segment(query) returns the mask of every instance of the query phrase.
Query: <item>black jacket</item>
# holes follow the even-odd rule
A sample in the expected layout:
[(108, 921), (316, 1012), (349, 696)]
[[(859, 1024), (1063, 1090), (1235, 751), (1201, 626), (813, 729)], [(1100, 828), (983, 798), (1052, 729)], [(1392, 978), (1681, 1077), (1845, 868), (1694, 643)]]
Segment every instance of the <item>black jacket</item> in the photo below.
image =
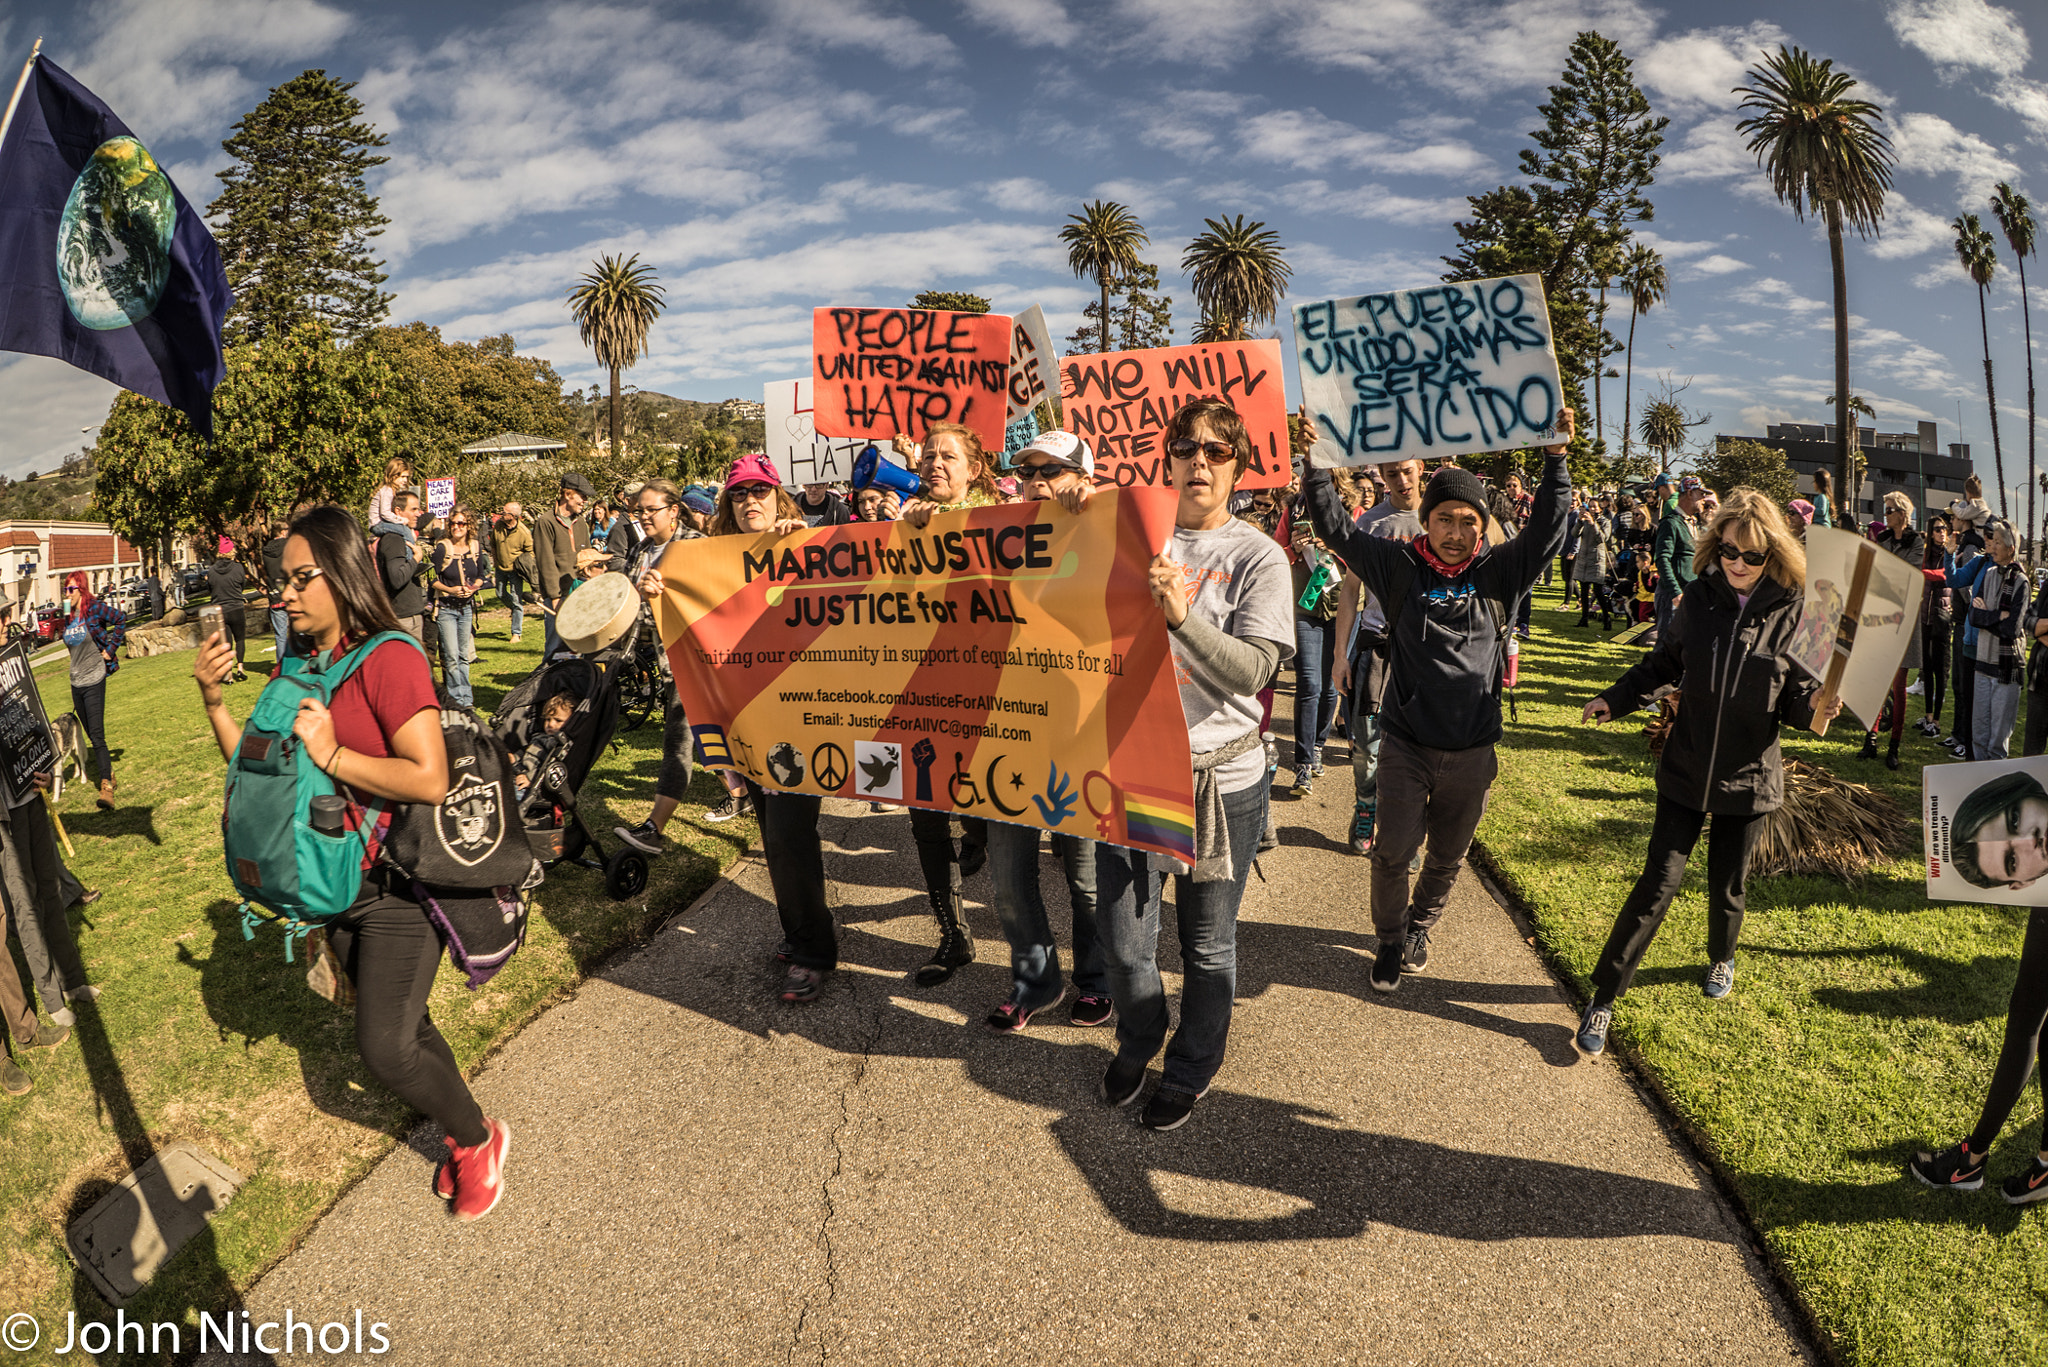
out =
[(246, 571), (238, 562), (221, 556), (204, 571), (213, 603), (221, 605), (239, 605), (245, 602)]
[(852, 510), (846, 501), (830, 490), (826, 492), (824, 501), (820, 506), (807, 503), (804, 491), (799, 490), (795, 497), (800, 513), (811, 527), (847, 525), (853, 521)]
[(1425, 561), (1413, 543), (1381, 538), (1359, 529), (1343, 506), (1328, 470), (1310, 468), (1303, 489), (1317, 534), (1387, 608), (1394, 622), (1390, 645), (1389, 680), (1380, 711), (1383, 728), (1411, 743), (1433, 749), (1464, 750), (1496, 743), (1502, 734), (1499, 692), (1505, 665), (1505, 630), (1512, 625), (1513, 606), (1533, 586), (1561, 543), (1571, 484), (1563, 456), (1549, 456), (1522, 534), (1483, 549), (1449, 578)]
[(394, 615), (402, 619), (422, 615), (425, 607), (425, 594), (417, 580), (418, 564), (416, 546), (399, 533), (387, 532), (378, 537), (376, 559), (382, 583), (390, 597)]
[(284, 574), (282, 566), (282, 559), (289, 536), (279, 536), (264, 544), (261, 551), (265, 586), (269, 594), (272, 605), (276, 607), (284, 585)]
[(1801, 617), (1801, 597), (1769, 578), (1762, 579), (1744, 607), (1717, 566), (1684, 588), (1670, 626), (1656, 647), (1600, 696), (1616, 719), (1644, 706), (1668, 686), (1683, 688), (1676, 719), (1665, 743), (1656, 778), (1659, 795), (1692, 809), (1712, 814), (1759, 815), (1776, 810), (1784, 801), (1783, 765), (1779, 743), (1779, 725), (1811, 726), (1818, 685), (1784, 655)]

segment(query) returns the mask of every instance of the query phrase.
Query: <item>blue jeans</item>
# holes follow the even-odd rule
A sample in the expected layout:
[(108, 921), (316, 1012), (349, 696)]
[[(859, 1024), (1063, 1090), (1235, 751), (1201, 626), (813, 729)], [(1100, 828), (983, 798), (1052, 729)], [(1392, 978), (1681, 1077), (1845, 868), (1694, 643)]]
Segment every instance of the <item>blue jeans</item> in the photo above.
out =
[[(1058, 1001), (1064, 990), (1058, 952), (1042, 893), (1038, 863), (1039, 828), (992, 821), (988, 825), (987, 849), (994, 904), (1011, 950), (1014, 995), (1027, 1010), (1039, 1010)], [(1129, 862), (1112, 857), (1119, 852), (1078, 836), (1058, 838), (1073, 914), (1074, 983), (1081, 995), (1110, 996), (1096, 919), (1102, 877), (1129, 879)], [(1113, 901), (1124, 891), (1118, 887), (1110, 896)], [(1112, 856), (1098, 861), (1098, 850)]]
[(281, 663), (287, 656), (289, 632), (289, 618), (283, 607), (273, 606), (269, 610), (269, 621), (275, 637), (275, 659)]
[[(1175, 896), (1183, 975), (1180, 1022), (1167, 1044), (1169, 1016), (1156, 956), (1165, 875), (1151, 871), (1149, 855), (1122, 847), (1102, 846), (1097, 865), (1102, 882), (1097, 915), (1113, 999), (1118, 1011), (1118, 1058), (1127, 1062), (1149, 1062), (1166, 1043), (1161, 1089), (1192, 1095), (1205, 1091), (1223, 1061), (1234, 1000), (1237, 915), (1250, 867), (1266, 823), (1269, 786), (1263, 782), (1223, 797), (1234, 878), (1197, 884), (1187, 875), (1176, 875)], [(1119, 862), (1129, 871), (1128, 882), (1111, 897), (1110, 864)]]
[(1335, 624), (1297, 615), (1295, 626), (1297, 640), (1295, 702), (1295, 746), (1293, 767), (1298, 778), (1302, 771), (1319, 762), (1321, 751), (1335, 724), (1338, 704), (1334, 673)]
[(510, 636), (517, 637), (522, 634), (524, 616), (523, 607), (524, 586), (522, 576), (516, 570), (500, 570), (496, 572), (496, 586), (500, 599), (509, 606), (511, 615)]
[(468, 657), (473, 647), (474, 608), (470, 605), (442, 602), (435, 620), (446, 687), (450, 698), (462, 706), (473, 706), (474, 702), (469, 679)]

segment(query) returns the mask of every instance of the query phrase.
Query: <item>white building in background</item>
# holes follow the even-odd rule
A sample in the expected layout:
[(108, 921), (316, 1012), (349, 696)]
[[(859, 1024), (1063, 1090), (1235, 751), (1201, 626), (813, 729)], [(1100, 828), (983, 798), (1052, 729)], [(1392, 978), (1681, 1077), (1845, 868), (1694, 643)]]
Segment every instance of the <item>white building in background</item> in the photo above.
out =
[[(85, 571), (95, 593), (142, 573), (142, 553), (102, 522), (16, 520), (0, 522), (0, 595), (0, 604), (33, 606), (60, 601), (63, 577), (74, 571)], [(189, 558), (189, 549), (179, 544), (175, 549), (180, 564)]]

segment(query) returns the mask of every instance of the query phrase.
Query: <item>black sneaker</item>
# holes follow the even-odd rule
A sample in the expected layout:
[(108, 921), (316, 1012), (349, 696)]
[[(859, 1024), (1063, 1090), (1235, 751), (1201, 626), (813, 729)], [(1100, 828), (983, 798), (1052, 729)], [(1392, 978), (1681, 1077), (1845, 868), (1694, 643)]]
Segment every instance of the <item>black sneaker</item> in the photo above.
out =
[(1140, 1117), (1141, 1124), (1156, 1131), (1168, 1131), (1178, 1128), (1188, 1120), (1196, 1104), (1206, 1093), (1208, 1089), (1192, 1094), (1179, 1090), (1162, 1087), (1156, 1091), (1143, 1110)]
[(2014, 1205), (2028, 1204), (2048, 1199), (2048, 1166), (2036, 1155), (2026, 1170), (2015, 1175), (2002, 1184), (2002, 1192), (2006, 1201)]
[(1985, 1160), (1983, 1156), (1972, 1153), (1966, 1140), (1953, 1147), (1934, 1154), (1920, 1152), (1907, 1165), (1908, 1173), (1924, 1184), (1932, 1187), (1955, 1190), (1972, 1191), (1979, 1189), (1983, 1183)]
[(1410, 929), (1404, 941), (1401, 968), (1403, 973), (1420, 973), (1426, 970), (1429, 960), (1429, 931), (1425, 928)]
[(746, 813), (751, 806), (749, 795), (728, 793), (724, 801), (717, 806), (706, 811), (704, 819), (709, 822), (718, 823), (729, 821)]
[(1574, 1045), (1583, 1056), (1596, 1059), (1603, 1054), (1612, 1014), (1610, 1006), (1594, 1004), (1589, 1006), (1582, 1016), (1579, 1028), (1574, 1038)]
[(1083, 994), (1076, 999), (1070, 1011), (1069, 1024), (1079, 1027), (1096, 1027), (1107, 1023), (1115, 1012), (1111, 997), (1101, 995)]
[(1112, 1061), (1101, 1080), (1099, 1094), (1103, 1100), (1112, 1106), (1120, 1108), (1134, 1101), (1144, 1085), (1147, 1068), (1146, 1063), (1127, 1063), (1120, 1057)]
[(1393, 992), (1398, 988), (1401, 974), (1404, 947), (1402, 941), (1390, 938), (1381, 943), (1370, 976), (1370, 983), (1374, 990), (1385, 993)]
[(654, 827), (650, 819), (635, 826), (614, 826), (614, 833), (622, 841), (648, 856), (660, 856), (665, 844), (665, 839)]

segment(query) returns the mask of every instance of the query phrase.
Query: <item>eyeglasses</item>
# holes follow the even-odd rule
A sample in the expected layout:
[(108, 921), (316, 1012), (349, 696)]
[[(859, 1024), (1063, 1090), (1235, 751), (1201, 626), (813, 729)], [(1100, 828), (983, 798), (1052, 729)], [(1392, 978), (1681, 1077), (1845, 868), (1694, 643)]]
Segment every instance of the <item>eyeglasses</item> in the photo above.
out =
[(1755, 551), (1743, 551), (1727, 541), (1721, 541), (1716, 548), (1717, 554), (1723, 561), (1731, 561), (1739, 558), (1750, 567), (1763, 567), (1767, 562), (1769, 557), (1766, 553)]
[(637, 507), (631, 511), (631, 516), (638, 521), (652, 521), (665, 511), (677, 505), (670, 503), (664, 503), (653, 507), (643, 506)]
[(734, 502), (757, 500), (766, 500), (772, 498), (775, 487), (767, 484), (748, 484), (730, 488), (729, 492)]
[(1197, 442), (1187, 437), (1171, 441), (1167, 447), (1169, 454), (1179, 460), (1191, 460), (1197, 451), (1201, 452), (1212, 465), (1235, 459), (1236, 450), (1231, 444), (1219, 441)]
[(466, 519), (456, 519), (451, 525), (454, 527), (468, 527), (472, 524)]
[(303, 592), (316, 579), (324, 575), (324, 570), (316, 566), (307, 566), (286, 575), (286, 584), (296, 591)]

